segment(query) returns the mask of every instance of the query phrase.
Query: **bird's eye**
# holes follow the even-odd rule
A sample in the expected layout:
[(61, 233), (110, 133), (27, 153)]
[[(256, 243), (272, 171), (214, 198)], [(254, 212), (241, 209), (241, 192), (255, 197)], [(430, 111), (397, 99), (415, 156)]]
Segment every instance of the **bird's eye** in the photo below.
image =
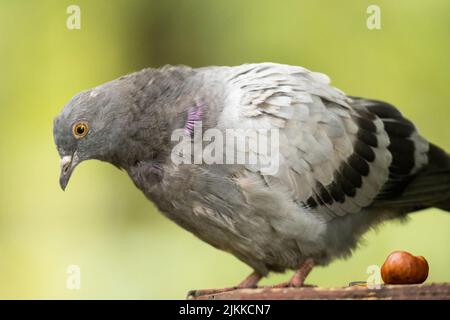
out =
[(78, 122), (80, 123), (76, 123), (73, 127), (73, 135), (76, 137), (74, 138), (80, 139), (86, 136), (89, 130), (88, 126), (86, 122)]

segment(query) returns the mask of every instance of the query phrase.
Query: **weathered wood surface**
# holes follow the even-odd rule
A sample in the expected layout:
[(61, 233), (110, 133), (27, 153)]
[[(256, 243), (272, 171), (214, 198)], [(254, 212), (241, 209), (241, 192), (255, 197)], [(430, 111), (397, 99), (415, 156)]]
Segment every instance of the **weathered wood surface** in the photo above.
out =
[(432, 284), (410, 285), (382, 285), (380, 289), (369, 289), (366, 287), (356, 286), (341, 288), (322, 288), (316, 287), (294, 288), (273, 288), (269, 287), (250, 289), (236, 289), (224, 292), (211, 290), (208, 294), (196, 295), (197, 291), (193, 290), (188, 295), (188, 299), (195, 299), (202, 300), (206, 299), (229, 300), (293, 300), (332, 299), (336, 300), (345, 299), (404, 300), (436, 300), (450, 300), (450, 283), (434, 283)]

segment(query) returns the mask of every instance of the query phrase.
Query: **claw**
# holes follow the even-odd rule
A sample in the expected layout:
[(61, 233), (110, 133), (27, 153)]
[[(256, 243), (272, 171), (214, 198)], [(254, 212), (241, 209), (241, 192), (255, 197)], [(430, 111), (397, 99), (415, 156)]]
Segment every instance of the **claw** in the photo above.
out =
[(304, 283), (307, 276), (308, 276), (315, 264), (313, 260), (311, 259), (307, 259), (301, 264), (299, 268), (288, 282), (284, 282), (280, 284), (273, 286), (274, 288), (278, 288), (295, 287), (295, 288), (311, 286), (309, 285), (305, 285)]
[(206, 289), (194, 290), (190, 290), (187, 295), (187, 299), (192, 299), (201, 296), (205, 296), (217, 294), (225, 292), (232, 291), (237, 289), (252, 288), (256, 288), (259, 281), (262, 277), (260, 274), (255, 271), (246, 278), (236, 286), (218, 289)]

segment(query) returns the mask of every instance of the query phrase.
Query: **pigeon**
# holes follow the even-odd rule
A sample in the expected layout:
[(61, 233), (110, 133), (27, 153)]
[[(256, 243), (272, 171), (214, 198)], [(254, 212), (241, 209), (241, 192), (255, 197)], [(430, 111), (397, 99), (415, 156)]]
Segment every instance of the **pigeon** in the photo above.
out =
[[(293, 277), (280, 287), (302, 287), (314, 266), (325, 266), (336, 259), (349, 257), (365, 232), (385, 221), (406, 218), (409, 213), (432, 207), (450, 211), (450, 155), (421, 136), (413, 123), (404, 117), (398, 109), (386, 102), (347, 95), (331, 85), (327, 75), (301, 67), (274, 63), (257, 63), (237, 66), (216, 66), (197, 68), (185, 66), (168, 66), (144, 69), (75, 95), (64, 107), (54, 121), (54, 138), (61, 160), (60, 186), (64, 190), (76, 166), (85, 160), (94, 159), (110, 163), (127, 173), (135, 185), (167, 217), (202, 240), (219, 249), (230, 253), (252, 268), (253, 272), (236, 287), (251, 288), (271, 272), (295, 271)], [(253, 140), (235, 147), (236, 155), (244, 155), (244, 161), (236, 161), (237, 157), (230, 156), (231, 161), (223, 161), (226, 149), (216, 148), (217, 162), (191, 161), (196, 154), (206, 154), (205, 141), (194, 137), (211, 132), (216, 133), (214, 146), (221, 146), (219, 133), (225, 134), (230, 130), (237, 136), (252, 133)], [(255, 146), (255, 138), (268, 137), (273, 131), (276, 165), (274, 170), (267, 170), (267, 160), (270, 154)], [(200, 143), (200, 151), (191, 150)]]

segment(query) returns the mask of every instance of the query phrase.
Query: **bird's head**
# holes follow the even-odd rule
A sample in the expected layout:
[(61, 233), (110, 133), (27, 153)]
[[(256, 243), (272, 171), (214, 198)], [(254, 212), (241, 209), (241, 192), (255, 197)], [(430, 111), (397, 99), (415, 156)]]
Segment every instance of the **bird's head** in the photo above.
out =
[(106, 161), (120, 168), (126, 169), (133, 166), (139, 161), (153, 159), (164, 154), (170, 154), (170, 133), (176, 128), (183, 128), (185, 120), (185, 104), (190, 105), (190, 99), (180, 99), (183, 89), (184, 81), (191, 73), (191, 69), (186, 67), (167, 67), (160, 69), (147, 68), (112, 81), (90, 90), (79, 93), (68, 102), (60, 113), (55, 119), (53, 132), (56, 145), (61, 158), (61, 170), (60, 181), (61, 189), (65, 189), (75, 167), (83, 161), (91, 159)]
[(116, 81), (79, 93), (70, 100), (55, 119), (53, 131), (55, 141), (61, 160), (60, 186), (64, 191), (74, 170), (83, 160), (95, 159), (109, 162), (119, 166), (114, 160), (124, 135), (123, 131), (127, 131), (127, 125), (130, 115), (127, 107), (129, 91), (125, 85)]

